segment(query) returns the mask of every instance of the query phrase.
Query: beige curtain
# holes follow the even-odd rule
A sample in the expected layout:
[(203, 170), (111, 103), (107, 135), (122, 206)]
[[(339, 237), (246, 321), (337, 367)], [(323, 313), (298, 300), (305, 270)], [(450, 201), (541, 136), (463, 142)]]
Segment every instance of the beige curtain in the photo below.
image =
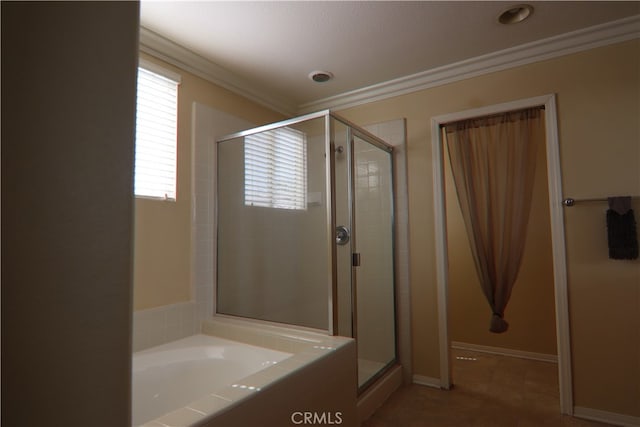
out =
[(489, 331), (497, 333), (505, 332), (509, 327), (503, 316), (519, 270), (524, 249), (534, 179), (537, 144), (543, 143), (544, 131), (543, 117), (540, 107), (447, 124), (444, 129), (456, 189), (481, 286), (493, 312)]

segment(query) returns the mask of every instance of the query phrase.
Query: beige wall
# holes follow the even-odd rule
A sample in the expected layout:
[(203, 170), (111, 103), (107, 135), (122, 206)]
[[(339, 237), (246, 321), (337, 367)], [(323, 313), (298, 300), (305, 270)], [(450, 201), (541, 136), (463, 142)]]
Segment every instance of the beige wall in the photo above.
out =
[(458, 201), (448, 156), (445, 149), (445, 177), (449, 274), (449, 323), (451, 340), (464, 343), (505, 348), (544, 354), (556, 354), (555, 309), (552, 254), (546, 160), (546, 146), (542, 143), (538, 145), (535, 176), (525, 249), (520, 270), (504, 315), (510, 326), (507, 332), (499, 334), (489, 332), (491, 310), (482, 291), (472, 256), (467, 233)]
[(58, 3), (2, 2), (2, 424), (6, 427), (66, 426), (71, 427), (131, 425), (131, 274), (133, 202), (132, 187), (138, 23), (138, 2), (78, 2)]
[[(409, 185), (413, 359), (415, 374), (438, 378), (439, 369), (438, 326), (437, 321), (430, 120), (433, 116), (551, 93), (558, 94), (558, 104), (561, 162), (565, 195), (578, 198), (622, 194), (640, 195), (639, 165), (640, 99), (639, 41), (630, 41), (486, 75), (344, 110), (340, 113), (357, 123), (365, 124), (403, 117), (407, 118)], [(575, 404), (584, 407), (639, 416), (640, 386), (640, 266), (639, 261), (612, 261), (607, 258), (604, 205), (589, 207), (581, 205), (565, 211)]]
[(283, 116), (202, 79), (145, 54), (141, 54), (142, 57), (180, 74), (182, 79), (178, 95), (178, 123), (177, 200), (173, 202), (139, 198), (135, 198), (134, 309), (139, 310), (187, 301), (191, 300), (191, 218), (192, 190), (191, 186), (192, 166), (192, 104), (197, 102), (257, 124), (267, 123), (283, 119)]

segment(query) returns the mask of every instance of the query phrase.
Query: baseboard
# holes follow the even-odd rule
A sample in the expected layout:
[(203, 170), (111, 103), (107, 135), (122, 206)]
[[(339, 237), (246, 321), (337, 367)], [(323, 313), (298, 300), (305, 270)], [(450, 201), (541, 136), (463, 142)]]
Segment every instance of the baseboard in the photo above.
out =
[(574, 417), (612, 424), (617, 426), (630, 427), (636, 427), (640, 426), (640, 417), (633, 416), (605, 411), (589, 408), (574, 406)]
[(557, 363), (558, 359), (557, 355), (538, 353), (512, 349), (465, 343), (453, 341), (451, 343), (451, 347), (455, 349), (465, 350), (513, 357), (533, 360), (553, 363)]
[(441, 383), (440, 379), (436, 378), (413, 374), (412, 381), (415, 384), (422, 385), (435, 388), (441, 388)]

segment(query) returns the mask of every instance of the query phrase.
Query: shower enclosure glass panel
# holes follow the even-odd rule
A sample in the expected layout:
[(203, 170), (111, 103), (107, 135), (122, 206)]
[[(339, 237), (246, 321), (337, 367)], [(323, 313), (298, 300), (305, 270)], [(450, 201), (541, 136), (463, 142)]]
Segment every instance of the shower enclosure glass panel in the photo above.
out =
[(354, 330), (353, 294), (354, 288), (352, 282), (353, 277), (352, 254), (354, 250), (353, 245), (355, 237), (353, 233), (351, 196), (352, 190), (350, 185), (351, 167), (351, 132), (348, 126), (331, 118), (334, 147), (335, 207), (335, 221), (338, 228), (343, 228), (349, 235), (346, 241), (340, 242), (336, 234), (336, 256), (337, 300), (336, 304), (337, 310), (337, 334), (343, 336), (354, 337)]
[(393, 212), (392, 151), (383, 141), (334, 114), (326, 111), (239, 133), (221, 140), (217, 145), (217, 216), (216, 313), (251, 318), (325, 330), (337, 335), (354, 337), (357, 341), (359, 386), (362, 391), (396, 361)]
[(331, 272), (328, 268), (330, 255), (326, 201), (325, 117), (255, 133), (218, 143), (217, 239), (217, 312), (225, 314), (328, 330), (328, 297)]
[(359, 256), (358, 264), (355, 268), (357, 328), (358, 367), (359, 386), (363, 386), (384, 368), (395, 362), (396, 351), (394, 281), (393, 212), (392, 157), (390, 153), (379, 148), (355, 135), (353, 139), (354, 166), (353, 175), (354, 192), (353, 196), (354, 216), (357, 236), (355, 251)]

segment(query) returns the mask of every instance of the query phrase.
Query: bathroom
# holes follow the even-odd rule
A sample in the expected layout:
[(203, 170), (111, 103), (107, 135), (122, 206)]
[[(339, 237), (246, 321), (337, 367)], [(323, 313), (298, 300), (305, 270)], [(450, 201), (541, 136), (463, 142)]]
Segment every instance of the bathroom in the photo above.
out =
[[(201, 332), (193, 325), (202, 325), (203, 330), (222, 329), (202, 322), (214, 316), (212, 300), (216, 301), (215, 315), (225, 328), (246, 328), (250, 325), (237, 319), (254, 319), (258, 331), (265, 326), (272, 335), (276, 324), (284, 326), (288, 338), (309, 331), (348, 337), (358, 335), (358, 384), (341, 384), (338, 390), (348, 389), (361, 391), (357, 417), (355, 399), (352, 408), (340, 407), (345, 397), (324, 403), (318, 412), (339, 411), (346, 425), (355, 425), (368, 416), (403, 379), (399, 363), (408, 358), (396, 355), (396, 344), (408, 345), (406, 331), (396, 343), (395, 307), (406, 309), (408, 301), (394, 291), (394, 282), (407, 289), (407, 260), (393, 255), (393, 247), (407, 247), (406, 208), (406, 196), (392, 198), (392, 190), (403, 189), (406, 160), (403, 156), (404, 124), (402, 120), (370, 126), (371, 130), (397, 145), (393, 147), (327, 111), (261, 127), (257, 133), (249, 130), (250, 124), (198, 103), (193, 103), (193, 172), (195, 185), (194, 198), (193, 244), (195, 301), (139, 310), (134, 313), (134, 348), (141, 357), (151, 358), (148, 348)], [(246, 183), (253, 182), (249, 174), (264, 174), (258, 169), (267, 159), (253, 165), (243, 164), (249, 156), (262, 154), (253, 150), (269, 142), (269, 137), (284, 144), (288, 141), (305, 151), (277, 154), (304, 161), (289, 167), (304, 166), (303, 177), (292, 183), (303, 183), (300, 200), (281, 199), (279, 208), (274, 209), (272, 199), (252, 199)], [(136, 379), (136, 372), (145, 370), (134, 356), (134, 425), (155, 418), (164, 423), (161, 411), (153, 418), (136, 416), (135, 405), (142, 405), (143, 395), (159, 395), (164, 390), (148, 391)], [(334, 244), (335, 236), (326, 230), (332, 214), (348, 236), (342, 244)], [(138, 198), (137, 202), (160, 208), (164, 203), (171, 207), (177, 202)], [(296, 410), (307, 406), (294, 403), (275, 425), (283, 425)], [(352, 254), (355, 241), (363, 264), (352, 269)], [(182, 412), (203, 408), (202, 404), (192, 404), (185, 396)], [(236, 136), (223, 136), (234, 127), (244, 131)], [(155, 242), (154, 254), (159, 247), (171, 249), (173, 245)], [(198, 205), (213, 207), (215, 202), (215, 217)], [(326, 190), (333, 178), (336, 182), (334, 194)], [(384, 378), (383, 392), (371, 393), (369, 389), (381, 390), (380, 376)], [(295, 390), (290, 388), (287, 399), (294, 402)], [(359, 180), (348, 183), (352, 169)], [(335, 367), (323, 374), (329, 378), (337, 371)], [(324, 152), (335, 152), (329, 164)], [(357, 316), (353, 308), (352, 294), (357, 301)], [(219, 399), (234, 399), (218, 391)], [(191, 395), (193, 401), (208, 394), (203, 391), (201, 396)], [(354, 269), (358, 274), (357, 282), (351, 277)], [(332, 136), (328, 140), (325, 131), (329, 127)], [(281, 370), (290, 360), (277, 364)], [(256, 195), (265, 196), (261, 186)], [(267, 392), (260, 382), (261, 395)], [(334, 291), (332, 274), (337, 278)], [(253, 149), (252, 138), (259, 142)], [(316, 343), (316, 348), (330, 345)], [(321, 399), (317, 391), (313, 399)], [(249, 377), (243, 384), (252, 384)], [(323, 380), (323, 389), (330, 390)], [(207, 407), (217, 407), (213, 401)], [(183, 77), (181, 85), (188, 84)]]
[[(2, 418), (7, 425), (128, 425), (130, 410), (128, 369), (133, 339), (147, 340), (146, 346), (196, 330), (200, 316), (208, 316), (213, 290), (197, 284), (198, 274), (213, 274), (212, 270), (198, 270), (201, 261), (194, 257), (194, 225), (191, 220), (192, 210), (209, 208), (192, 206), (195, 183), (192, 179), (193, 103), (236, 118), (233, 129), (224, 129), (215, 137), (286, 119), (284, 115), (144, 52), (139, 56), (182, 75), (181, 91), (178, 136), (178, 200), (174, 205), (158, 207), (146, 200), (135, 200), (135, 225), (128, 183), (118, 179), (132, 170), (134, 72), (137, 61), (137, 9), (129, 4), (114, 5), (98, 11), (80, 7), (73, 16), (58, 9), (23, 10), (3, 4), (3, 55), (16, 55), (28, 48), (40, 54), (27, 57), (30, 62), (3, 62), (3, 78), (16, 83), (3, 86), (3, 99), (15, 107), (3, 110), (3, 369)], [(408, 359), (412, 379), (437, 385), (440, 375), (432, 177), (431, 117), (551, 93), (557, 94), (564, 195), (586, 198), (604, 194), (639, 194), (637, 144), (638, 38), (628, 38), (455, 81), (335, 110), (342, 117), (374, 132), (372, 125), (403, 120), (406, 133), (409, 288), (403, 291), (411, 309), (397, 312), (398, 337), (408, 333), (410, 343)], [(592, 417), (637, 422), (638, 394), (638, 263), (614, 263), (602, 255), (603, 237), (596, 232), (602, 214), (599, 205), (565, 210), (575, 412)], [(96, 61), (86, 43), (94, 43), (112, 66)], [(134, 337), (132, 310), (149, 333)], [(157, 320), (142, 312), (170, 306)], [(23, 143), (9, 148), (4, 144), (12, 137)], [(20, 37), (20, 43), (5, 43), (6, 35)], [(56, 185), (61, 191), (48, 191), (44, 183)], [(90, 102), (85, 94), (92, 93), (101, 102)], [(35, 165), (27, 171), (10, 165)], [(144, 258), (154, 248), (153, 260)], [(57, 31), (63, 23), (66, 33)]]

